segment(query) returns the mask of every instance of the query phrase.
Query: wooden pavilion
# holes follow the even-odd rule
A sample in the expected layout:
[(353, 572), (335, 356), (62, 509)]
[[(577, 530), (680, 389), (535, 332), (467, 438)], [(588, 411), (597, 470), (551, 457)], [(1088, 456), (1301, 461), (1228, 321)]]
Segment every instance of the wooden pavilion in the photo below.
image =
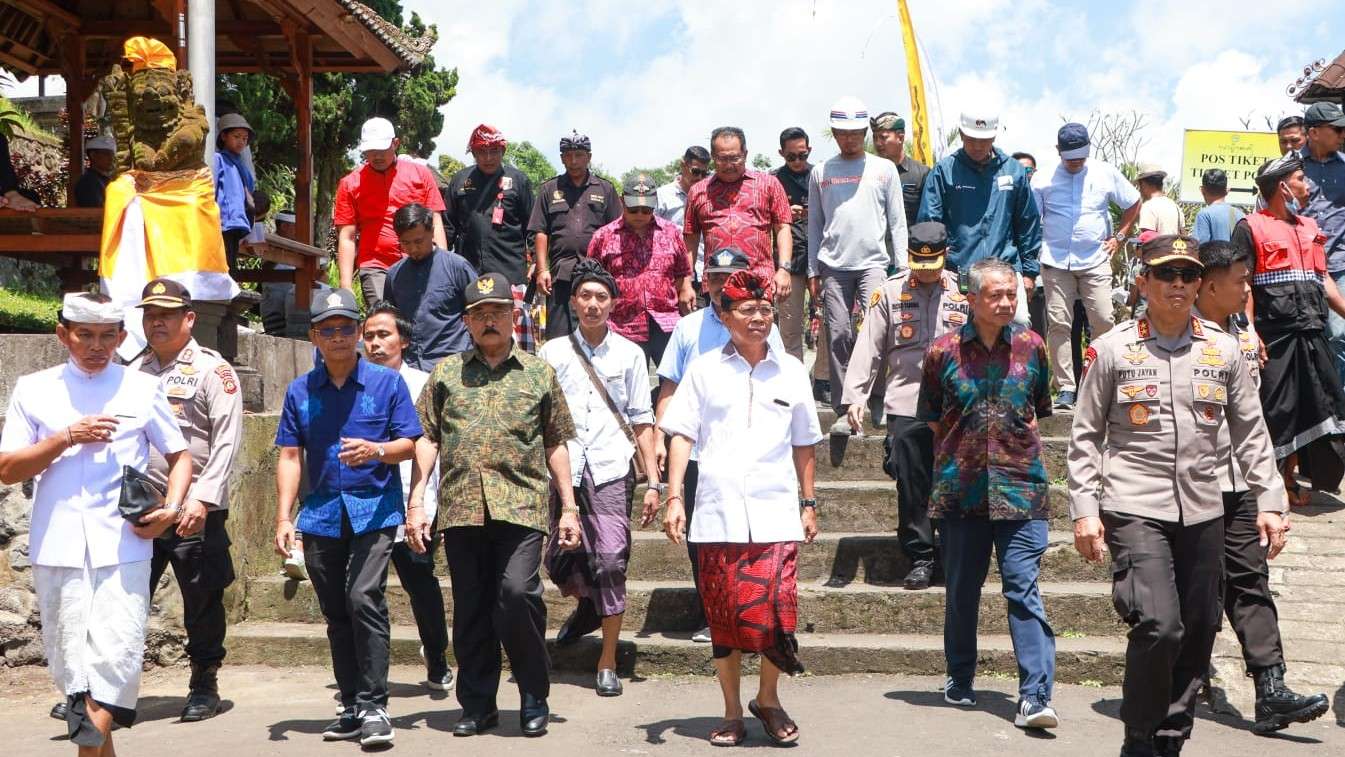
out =
[[(203, 42), (213, 46), (217, 73), (264, 73), (276, 76), (294, 102), (298, 143), (295, 204), (297, 241), (277, 240), (257, 251), (262, 257), (298, 267), (295, 284), (316, 275), (316, 255), (313, 247), (312, 154), (312, 116), (313, 74), (326, 72), (391, 73), (415, 67), (424, 59), (435, 41), (432, 34), (416, 40), (357, 0), (0, 0), (0, 66), (22, 79), (32, 75), (58, 75), (64, 77), (69, 124), (83, 124), (85, 102), (96, 89), (99, 79), (121, 60), (124, 39), (139, 35), (156, 37), (176, 49), (180, 68), (187, 65), (189, 47), (199, 41), (187, 39), (189, 3), (214, 3), (215, 39)], [(31, 217), (0, 210), (0, 254), (43, 260), (70, 268), (82, 258), (97, 255), (101, 214), (74, 208), (41, 210)], [(83, 167), (84, 136), (81, 128), (68, 129), (70, 163), (69, 196), (72, 207), (74, 187)], [(296, 296), (308, 303), (308, 287), (296, 287)], [(16, 235), (9, 226), (22, 225), (24, 232)], [(79, 277), (62, 276), (71, 285)]]
[(1320, 60), (1306, 67), (1302, 76), (1288, 88), (1288, 93), (1298, 102), (1306, 104), (1323, 101), (1345, 103), (1345, 51), (1329, 63)]

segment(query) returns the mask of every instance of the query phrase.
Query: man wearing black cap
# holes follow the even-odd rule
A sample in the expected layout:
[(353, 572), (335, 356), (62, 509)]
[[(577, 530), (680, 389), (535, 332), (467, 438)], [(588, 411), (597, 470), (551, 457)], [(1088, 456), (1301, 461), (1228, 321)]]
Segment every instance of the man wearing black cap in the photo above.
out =
[(864, 413), (878, 376), (886, 369), (884, 402), (888, 429), (884, 470), (898, 482), (898, 530), (902, 548), (912, 565), (904, 581), (905, 588), (915, 590), (929, 588), (936, 561), (933, 527), (928, 516), (928, 502), (932, 481), (934, 435), (928, 424), (915, 418), (925, 352), (935, 337), (966, 324), (971, 313), (966, 297), (960, 291), (956, 274), (945, 270), (947, 235), (942, 223), (926, 222), (913, 225), (909, 232), (909, 267), (886, 280), (864, 318), (845, 378), (843, 404), (849, 405), (848, 422), (857, 433), (862, 427)]
[(1166, 235), (1149, 240), (1141, 249), (1143, 268), (1135, 283), (1149, 304), (1145, 317), (1120, 324), (1089, 346), (1068, 452), (1069, 495), (1076, 549), (1089, 561), (1101, 562), (1110, 550), (1114, 601), (1119, 615), (1130, 627), (1120, 716), (1125, 728), (1122, 757), (1179, 754), (1193, 727), (1195, 704), (1219, 628), (1224, 546), (1224, 506), (1218, 477), (1220, 432), (1227, 427), (1232, 449), (1256, 503), (1258, 536), (1272, 558), (1284, 547), (1286, 534), (1280, 515), (1287, 508), (1256, 391), (1237, 340), (1214, 323), (1191, 316), (1203, 269), (1194, 238)]
[[(474, 736), (499, 724), (498, 691), (504, 649), (521, 694), (520, 727), (525, 736), (543, 736), (548, 728), (549, 658), (545, 642), (546, 612), (539, 570), (544, 538), (549, 529), (548, 506), (549, 480), (566, 481), (573, 477), (566, 443), (577, 435), (556, 371), (545, 361), (518, 348), (513, 339), (513, 299), (509, 279), (500, 273), (487, 273), (467, 288), (465, 317), (476, 348), (441, 360), (416, 405), (425, 433), (418, 441), (406, 532), (413, 549), (423, 553), (432, 528), (442, 530), (453, 594), (452, 645), (459, 667), (457, 697), (463, 712), (453, 731), (456, 736)], [(579, 513), (571, 486), (560, 486), (556, 541), (562, 551), (581, 545)], [(437, 459), (440, 474), (439, 507), (433, 525), (426, 520), (423, 507), (426, 485), (422, 473), (433, 469)]]
[[(172, 279), (158, 278), (145, 285), (139, 305), (148, 346), (127, 368), (158, 377), (189, 447), (193, 463), (192, 481), (178, 526), (155, 541), (150, 585), (152, 591), (170, 563), (183, 597), (183, 618), (188, 640), (186, 648), (192, 671), (189, 695), (181, 716), (183, 721), (201, 721), (217, 714), (220, 702), (216, 675), (224, 656), (225, 622), (224, 591), (235, 577), (225, 525), (228, 514), (228, 477), (240, 443), (243, 410), (241, 389), (234, 370), (217, 352), (199, 346), (190, 335), (196, 318), (188, 290)], [(161, 455), (151, 452), (150, 476), (161, 485), (167, 484), (168, 464)]]
[(1202, 174), (1201, 193), (1206, 205), (1197, 214), (1193, 229), (1193, 235), (1202, 245), (1210, 241), (1229, 241), (1234, 227), (1245, 215), (1240, 209), (1227, 203), (1228, 185), (1227, 175), (1222, 169), (1213, 168), (1207, 170)]
[(613, 184), (590, 171), (591, 142), (588, 136), (573, 132), (560, 140), (559, 151), (565, 172), (546, 181), (541, 186), (528, 223), (528, 231), (534, 233), (537, 289), (547, 296), (547, 322), (545, 335), (548, 339), (565, 336), (575, 330), (570, 305), (571, 273), (579, 260), (587, 254), (588, 246), (596, 230), (620, 217), (621, 205)]
[(1255, 182), (1267, 206), (1237, 223), (1230, 243), (1254, 261), (1250, 314), (1267, 352), (1261, 392), (1265, 418), (1291, 499), (1297, 504), (1307, 504), (1309, 493), (1301, 490), (1293, 472), (1299, 467), (1311, 474), (1313, 488), (1333, 491), (1345, 472), (1333, 437), (1345, 433), (1345, 394), (1326, 339), (1328, 312), (1345, 315), (1345, 302), (1333, 277), (1327, 275), (1329, 260), (1316, 220), (1294, 212), (1309, 194), (1300, 156), (1293, 152), (1260, 166)]
[[(1047, 318), (1046, 340), (1052, 359), (1053, 374), (1059, 390), (1055, 407), (1062, 409), (1072, 408), (1076, 392), (1076, 377), (1073, 368), (1071, 338), (1076, 299), (1082, 301), (1093, 339), (1104, 334), (1113, 327), (1112, 280), (1112, 257), (1138, 218), (1141, 206), (1139, 193), (1119, 170), (1104, 161), (1090, 158), (1091, 144), (1087, 128), (1078, 123), (1066, 123), (1058, 131), (1057, 146), (1061, 161), (1055, 172), (1035, 174), (1031, 184), (1042, 219), (1041, 279), (1045, 290)], [(1113, 205), (1121, 211), (1120, 224), (1113, 230), (1110, 213)]]
[[(1306, 127), (1306, 144), (1296, 153), (1302, 158), (1304, 174), (1307, 180), (1308, 193), (1298, 212), (1314, 220), (1325, 240), (1326, 269), (1338, 288), (1345, 283), (1345, 156), (1342, 152), (1342, 130), (1345, 126), (1345, 117), (1340, 106), (1334, 103), (1320, 102), (1308, 107), (1303, 120)], [(1327, 329), (1328, 339), (1338, 374), (1345, 379), (1345, 319), (1331, 313), (1328, 317)]]
[[(277, 466), (276, 552), (289, 559), (297, 531), (302, 533), (306, 567), (326, 623), (332, 662), (342, 708), (339, 717), (322, 731), (323, 740), (359, 739), (363, 747), (391, 744), (394, 734), (387, 712), (390, 627), (386, 599), (387, 570), (399, 525), (403, 524), (405, 511), (398, 463), (411, 458), (422, 430), (406, 383), (397, 372), (363, 359), (358, 352), (360, 315), (353, 291), (340, 288), (313, 300), (309, 335), (323, 359), (312, 371), (293, 380), (287, 390), (275, 441), (280, 450)], [(308, 486), (296, 524), (291, 516), (306, 466)]]
[(1286, 117), (1279, 121), (1276, 128), (1280, 152), (1282, 156), (1291, 151), (1296, 151), (1302, 148), (1306, 139), (1303, 118), (1295, 115)]

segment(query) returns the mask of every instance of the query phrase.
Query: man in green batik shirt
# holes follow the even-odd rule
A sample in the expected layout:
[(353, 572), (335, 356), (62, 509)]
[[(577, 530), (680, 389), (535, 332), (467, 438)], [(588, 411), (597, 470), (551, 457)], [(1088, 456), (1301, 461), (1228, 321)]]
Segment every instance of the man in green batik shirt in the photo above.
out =
[[(544, 637), (546, 622), (539, 569), (544, 536), (548, 530), (548, 479), (569, 480), (570, 466), (566, 442), (576, 436), (574, 424), (554, 370), (543, 360), (514, 347), (513, 338), (513, 302), (508, 278), (493, 272), (479, 278), (467, 288), (465, 320), (476, 348), (442, 360), (430, 377), (417, 404), (425, 435), (418, 441), (406, 530), (412, 549), (423, 553), (432, 528), (441, 528), (453, 592), (453, 648), (460, 667), (456, 694), (463, 713), (453, 732), (459, 736), (473, 736), (498, 724), (497, 694), (501, 669), (500, 647), (508, 654), (521, 695), (520, 726), (526, 736), (544, 735), (548, 723), (549, 660)], [(561, 549), (574, 549), (580, 545), (580, 524), (571, 486), (560, 487), (562, 510), (557, 537)], [(441, 475), (437, 524), (428, 523), (423, 512), (424, 472), (432, 470), (437, 458)]]

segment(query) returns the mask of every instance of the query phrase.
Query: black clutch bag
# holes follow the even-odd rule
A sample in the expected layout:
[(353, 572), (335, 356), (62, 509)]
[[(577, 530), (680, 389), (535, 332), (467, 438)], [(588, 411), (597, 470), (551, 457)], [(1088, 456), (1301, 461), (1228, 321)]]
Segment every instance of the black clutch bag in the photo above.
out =
[(137, 525), (143, 515), (163, 505), (166, 493), (143, 472), (129, 466), (123, 466), (121, 487), (118, 508), (122, 517)]

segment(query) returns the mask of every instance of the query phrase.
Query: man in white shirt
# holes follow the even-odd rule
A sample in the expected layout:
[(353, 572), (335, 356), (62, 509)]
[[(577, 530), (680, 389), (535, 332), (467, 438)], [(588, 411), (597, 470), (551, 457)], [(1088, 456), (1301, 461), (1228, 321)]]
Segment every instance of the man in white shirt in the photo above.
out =
[(1156, 236), (1179, 235), (1183, 229), (1182, 216), (1179, 206), (1165, 193), (1164, 186), (1166, 174), (1162, 169), (1152, 164), (1143, 164), (1139, 168), (1135, 183), (1143, 200), (1137, 226), (1138, 231), (1154, 231)]
[[(578, 598), (578, 605), (557, 634), (557, 644), (570, 644), (600, 627), (602, 631), (602, 650), (597, 664), (596, 691), (599, 696), (619, 696), (623, 687), (616, 673), (616, 654), (626, 602), (626, 575), (631, 543), (629, 520), (635, 477), (631, 457), (638, 453), (644, 471), (656, 471), (652, 429), (653, 417), (645, 353), (638, 345), (610, 330), (607, 323), (619, 291), (614, 279), (595, 259), (583, 259), (573, 271), (571, 306), (579, 327), (566, 338), (549, 340), (538, 354), (555, 369), (578, 435), (567, 442), (571, 472), (570, 482), (553, 482), (553, 487), (570, 485), (579, 504), (582, 543), (578, 550), (562, 550), (556, 537), (561, 500), (554, 490), (550, 502), (552, 535), (545, 558), (548, 574), (565, 596)], [(644, 524), (651, 522), (666, 486), (655, 481), (645, 493)]]
[[(105, 295), (78, 293), (64, 296), (56, 334), (71, 356), (68, 363), (21, 377), (12, 392), (0, 441), (0, 482), (9, 485), (36, 478), (29, 547), (49, 672), (67, 700), (66, 719), (69, 734), (81, 755), (112, 756), (112, 723), (129, 728), (135, 720), (149, 606), (152, 540), (177, 522), (192, 476), (191, 457), (165, 393), (156, 378), (111, 362), (126, 334), (122, 314)], [(168, 461), (166, 505), (142, 516), (138, 524), (121, 517), (118, 504), (124, 466), (143, 471), (149, 467), (151, 445)]]
[[(397, 571), (399, 581), (407, 593), (422, 645), (420, 650), (427, 669), (426, 686), (432, 690), (449, 691), (453, 684), (453, 672), (445, 660), (449, 642), (442, 588), (434, 572), (434, 556), (440, 537), (435, 532), (424, 554), (417, 553), (408, 546), (403, 532), (397, 535), (390, 560)], [(406, 383), (413, 402), (419, 397), (429, 377), (427, 373), (404, 363), (405, 352), (412, 341), (412, 325), (396, 307), (385, 302), (370, 311), (361, 328), (365, 354), (369, 361), (397, 371)], [(437, 509), (438, 473), (437, 467), (427, 479), (425, 509), (427, 519), (433, 522)], [(404, 500), (409, 502), (413, 460), (405, 460), (398, 464)]]
[[(731, 273), (750, 269), (750, 261), (744, 253), (734, 248), (724, 248), (714, 252), (708, 261), (704, 276), (704, 292), (710, 306), (692, 312), (679, 320), (670, 337), (668, 346), (658, 367), (659, 389), (655, 407), (656, 423), (661, 419), (689, 366), (698, 356), (721, 349), (730, 341), (730, 332), (722, 319), (720, 293)], [(688, 529), (694, 520), (694, 508), (698, 469), (698, 450), (693, 446), (684, 479)], [(655, 427), (654, 445), (660, 474), (666, 472), (666, 439), (661, 428)], [(699, 585), (699, 569), (695, 543), (687, 542), (694, 582)], [(772, 325), (768, 338), (771, 347), (786, 352), (778, 328)], [(710, 643), (709, 627), (703, 625), (692, 637), (693, 642)], [(646, 510), (644, 520), (652, 520), (654, 514)]]
[[(660, 425), (672, 437), (665, 532), (674, 543), (697, 542), (703, 607), (710, 623), (714, 662), (725, 701), (725, 720), (709, 733), (713, 745), (732, 746), (746, 738), (739, 692), (742, 652), (762, 654), (759, 690), (747, 709), (762, 722), (769, 739), (778, 744), (796, 743), (800, 731), (781, 706), (778, 694), (779, 673), (802, 673), (795, 637), (797, 594), (795, 566), (799, 541), (811, 542), (818, 532), (814, 494), (814, 445), (822, 438), (807, 373), (801, 362), (767, 342), (774, 313), (771, 282), (753, 271), (740, 271), (730, 276), (722, 288), (721, 303), (732, 342), (693, 361)], [(682, 491), (683, 477), (693, 444), (701, 447), (701, 472), (696, 494), (696, 516), (688, 534)]]
[(869, 123), (867, 108), (855, 97), (843, 97), (832, 106), (830, 125), (841, 154), (815, 166), (809, 179), (808, 272), (812, 296), (821, 298), (830, 346), (829, 377), (834, 390), (831, 398), (837, 417), (830, 433), (848, 436), (851, 432), (842, 401), (845, 370), (854, 345), (855, 332), (851, 326), (851, 315), (857, 298), (864, 308), (881, 286), (890, 268), (905, 269), (908, 234), (900, 175), (896, 167), (890, 160), (869, 155), (864, 148)]
[[(694, 145), (687, 148), (682, 158), (679, 174), (674, 180), (658, 188), (656, 192), (656, 201), (655, 214), (675, 224), (680, 228), (684, 227), (685, 212), (688, 193), (694, 184), (706, 178), (709, 173), (710, 154), (705, 147)], [(704, 271), (704, 243), (703, 238), (697, 249), (688, 251), (692, 256), (693, 288), (698, 290)]]
[[(1139, 194), (1119, 170), (1105, 162), (1090, 158), (1090, 140), (1086, 127), (1077, 123), (1067, 123), (1058, 131), (1057, 148), (1062, 162), (1052, 174), (1035, 174), (1031, 184), (1042, 219), (1041, 279), (1045, 288), (1047, 323), (1046, 339), (1058, 391), (1056, 408), (1072, 409), (1077, 389), (1070, 342), (1075, 299), (1083, 301), (1093, 340), (1107, 332), (1113, 325), (1111, 258), (1138, 217), (1141, 207)], [(1113, 236), (1109, 212), (1112, 204), (1123, 210), (1119, 226)]]

